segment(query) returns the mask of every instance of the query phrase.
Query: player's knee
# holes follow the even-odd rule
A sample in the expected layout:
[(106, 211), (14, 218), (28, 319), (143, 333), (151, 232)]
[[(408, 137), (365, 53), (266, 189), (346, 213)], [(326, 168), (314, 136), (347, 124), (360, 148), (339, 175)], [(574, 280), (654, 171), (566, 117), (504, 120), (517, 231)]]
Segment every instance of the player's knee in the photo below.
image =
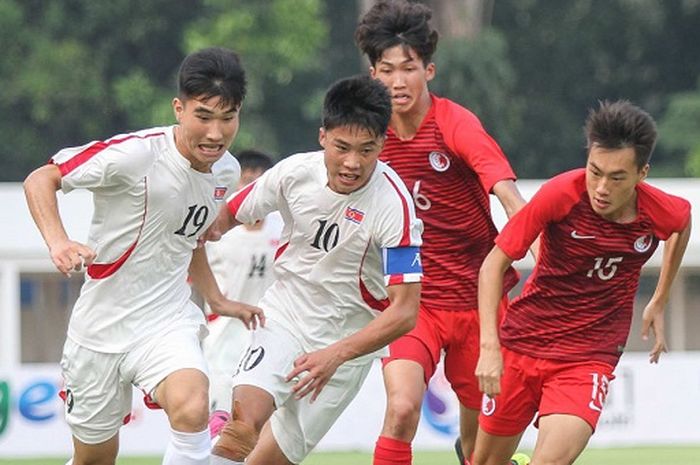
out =
[(225, 425), (220, 432), (219, 438), (212, 450), (212, 454), (218, 456), (237, 462), (242, 462), (252, 451), (256, 445), (259, 437), (259, 432), (255, 427), (240, 420), (229, 420)]
[(421, 404), (404, 397), (398, 397), (389, 400), (387, 411), (387, 423), (393, 425), (393, 428), (401, 431), (406, 430), (413, 430), (419, 421)]
[(207, 426), (209, 413), (208, 396), (206, 392), (191, 393), (180, 399), (174, 399), (170, 402), (169, 415), (171, 426), (174, 430), (186, 432), (198, 432), (204, 430)]

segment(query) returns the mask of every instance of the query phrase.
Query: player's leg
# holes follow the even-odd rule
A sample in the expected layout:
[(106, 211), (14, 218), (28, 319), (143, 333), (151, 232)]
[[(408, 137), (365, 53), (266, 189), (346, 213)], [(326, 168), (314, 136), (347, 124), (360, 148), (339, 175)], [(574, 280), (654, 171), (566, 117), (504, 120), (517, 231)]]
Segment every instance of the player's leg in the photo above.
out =
[(253, 452), (249, 455), (247, 464), (263, 463), (267, 465), (294, 465), (286, 456), (281, 449), (275, 439), (269, 421), (263, 427), (256, 446)]
[(239, 385), (234, 388), (232, 404), (233, 405), (231, 417), (221, 430), (212, 450), (212, 464), (234, 464), (243, 463), (257, 445), (260, 433), (264, 425), (275, 410), (275, 402), (273, 396), (268, 392), (260, 387), (249, 385)]
[(571, 465), (584, 449), (593, 433), (591, 426), (584, 420), (576, 416), (555, 414), (539, 418), (539, 431), (532, 459), (532, 464), (553, 465)]
[(436, 333), (436, 329), (430, 312), (421, 307), (416, 326), (412, 331), (393, 342), (389, 345), (390, 356), (384, 359), (383, 373), (387, 402), (383, 425), (374, 450), (374, 465), (410, 465), (412, 461), (411, 443), (416, 433), (420, 416), (421, 407), (428, 380), (434, 373), (442, 344)]
[(73, 436), (74, 451), (72, 461), (72, 465), (115, 465), (118, 449), (118, 432), (131, 408), (132, 384), (120, 378), (119, 372), (122, 355), (96, 352), (78, 345), (68, 339), (65, 344), (61, 364), (65, 386), (62, 395), (65, 401), (65, 417)]
[(372, 362), (359, 365), (341, 365), (323, 389), (316, 400), (312, 403), (306, 398), (297, 401), (291, 397), (274, 412), (262, 433), (258, 444), (245, 463), (249, 465), (279, 465), (300, 464), (308, 455), (328, 431), (354, 398), (364, 382), (370, 370)]
[(471, 465), (504, 465), (509, 464), (523, 433), (537, 412), (542, 396), (543, 373), (540, 369), (537, 359), (502, 348), (504, 367), (500, 394), (492, 398), (483, 395), (478, 430)]
[(168, 375), (158, 386), (155, 391), (155, 399), (165, 411), (169, 420), (171, 432), (171, 438), (166, 450), (163, 460), (163, 464), (203, 465), (208, 464), (211, 446), (211, 440), (208, 428), (209, 408), (208, 393), (208, 378), (202, 371), (192, 368), (184, 368), (176, 371)]
[(551, 361), (544, 361), (541, 365), (542, 369), (546, 368), (548, 375), (542, 387), (542, 396), (537, 424), (539, 431), (538, 437), (532, 460), (533, 464), (571, 464), (584, 449), (594, 431), (603, 407), (610, 383), (614, 379), (613, 366), (602, 362), (577, 362), (571, 363)]
[[(478, 385), (478, 381), (474, 373), (477, 365), (480, 348), (478, 309), (473, 309), (468, 311), (456, 312), (441, 312), (442, 325), (449, 333), (445, 359), (445, 374), (460, 402), (460, 435), (455, 444), (455, 449), (461, 465), (468, 463), (474, 449), (478, 427), (478, 420), (482, 397)], [(507, 297), (500, 301), (499, 312), (502, 318), (507, 307)]]
[(183, 324), (152, 337), (145, 343), (130, 351), (125, 360), (122, 369), (123, 376), (133, 379), (134, 384), (150, 396), (154, 402), (164, 409), (170, 424), (171, 436), (163, 458), (163, 465), (208, 465), (211, 447), (211, 440), (208, 429), (209, 409), (207, 368), (201, 348), (201, 327), (197, 324)]
[(74, 436), (73, 439), (74, 455), (69, 464), (74, 465), (115, 465), (119, 444), (118, 435), (116, 435), (106, 441), (98, 444), (87, 444), (82, 442)]
[(254, 448), (258, 440), (258, 436), (264, 425), (277, 406), (282, 405), (290, 398), (292, 384), (285, 381), (286, 375), (294, 368), (294, 360), (303, 353), (303, 349), (296, 338), (277, 322), (268, 320), (265, 326), (253, 332), (250, 345), (241, 359), (233, 379), (234, 386), (233, 401), (234, 408), (231, 417), (222, 430), (212, 452), (212, 465), (224, 464), (228, 465), (242, 463)]

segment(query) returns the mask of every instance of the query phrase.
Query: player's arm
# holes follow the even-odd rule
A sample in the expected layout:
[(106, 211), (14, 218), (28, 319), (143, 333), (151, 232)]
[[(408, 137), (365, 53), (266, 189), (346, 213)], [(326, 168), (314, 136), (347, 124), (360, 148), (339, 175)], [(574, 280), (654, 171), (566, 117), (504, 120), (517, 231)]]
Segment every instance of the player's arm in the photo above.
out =
[(95, 257), (94, 251), (85, 245), (69, 239), (60, 217), (56, 193), (61, 187), (61, 174), (59, 168), (53, 164), (47, 164), (33, 171), (24, 181), (24, 189), (27, 202), (30, 212), (49, 250), (52, 261), (58, 270), (68, 277), (72, 271), (80, 271), (83, 265), (90, 265)]
[(503, 295), (503, 279), (506, 271), (513, 261), (499, 246), (494, 246), (482, 264), (479, 275), (478, 290), (478, 297), (480, 328), (480, 353), (475, 373), (479, 381), (479, 387), (482, 392), (490, 396), (494, 396), (500, 393), (500, 379), (503, 369), (503, 364), (498, 330), (499, 324), (498, 308)]
[(238, 318), (245, 324), (248, 329), (255, 329), (259, 324), (264, 327), (265, 318), (262, 309), (257, 307), (234, 301), (227, 299), (221, 292), (209, 265), (205, 247), (199, 247), (194, 250), (191, 262), (189, 268), (189, 274), (192, 285), (195, 289), (206, 301), (214, 313), (225, 316)]
[(295, 360), (295, 368), (287, 375), (287, 382), (307, 371), (292, 389), (297, 399), (312, 393), (311, 400), (313, 402), (341, 364), (347, 361), (378, 350), (409, 331), (415, 326), (419, 305), (421, 284), (418, 282), (393, 285), (388, 287), (390, 304), (382, 313), (363, 328), (355, 333), (323, 349), (303, 355)]
[[(526, 201), (521, 194), (515, 182), (511, 179), (505, 179), (495, 183), (492, 189), (493, 194), (496, 196), (503, 207), (508, 219), (512, 218), (526, 203)], [(533, 257), (533, 258), (537, 259), (539, 248), (539, 238), (529, 247)]]
[(682, 231), (673, 233), (665, 242), (661, 267), (659, 277), (655, 291), (643, 312), (642, 329), (642, 336), (644, 340), (648, 340), (649, 330), (652, 329), (655, 337), (655, 343), (650, 353), (650, 363), (657, 363), (662, 352), (667, 352), (664, 328), (664, 310), (668, 300), (671, 286), (680, 266), (681, 261), (689, 241), (691, 229), (691, 224), (689, 220), (687, 225)]

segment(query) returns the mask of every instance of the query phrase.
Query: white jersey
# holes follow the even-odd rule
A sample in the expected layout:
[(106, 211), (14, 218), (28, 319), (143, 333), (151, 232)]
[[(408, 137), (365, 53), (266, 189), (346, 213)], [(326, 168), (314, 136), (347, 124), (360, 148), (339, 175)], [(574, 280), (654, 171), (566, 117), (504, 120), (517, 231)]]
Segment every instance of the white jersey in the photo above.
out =
[[(366, 185), (351, 194), (339, 194), (329, 188), (323, 152), (310, 152), (288, 157), (263, 174), (258, 180), (228, 198), (228, 208), (240, 223), (250, 223), (264, 217), (271, 211), (279, 210), (285, 223), (275, 263), (276, 280), (258, 303), (268, 318), (278, 321), (299, 338), (304, 351), (312, 351), (325, 347), (360, 330), (389, 305), (386, 285), (421, 281), (422, 273), (384, 275), (382, 254), (384, 249), (400, 247), (418, 247), (421, 243), (422, 222), (416, 217), (411, 196), (398, 175), (386, 164), (379, 162)], [(381, 351), (369, 356), (383, 355)]]
[(207, 242), (206, 249), (212, 271), (222, 292), (228, 299), (249, 304), (256, 305), (266, 290), (271, 284), (274, 278), (273, 269), (274, 256), (278, 247), (283, 224), (279, 214), (275, 212), (269, 215), (264, 221), (262, 228), (251, 230), (242, 225), (237, 226), (222, 236), (221, 240), (214, 242)]
[(197, 239), (214, 220), (227, 192), (234, 189), (240, 177), (240, 165), (228, 151), (212, 168), (212, 173), (202, 173), (192, 169), (188, 160), (175, 147), (174, 126), (144, 130), (60, 151), (50, 160), (60, 168), (62, 176), (62, 190), (66, 193), (79, 187), (93, 192), (94, 212), (87, 245), (97, 252), (95, 262), (88, 267), (86, 279), (72, 313), (67, 336), (79, 344), (96, 351), (113, 353), (124, 352), (159, 332), (183, 323), (204, 324), (203, 312), (189, 300), (191, 291), (186, 281), (193, 250)]

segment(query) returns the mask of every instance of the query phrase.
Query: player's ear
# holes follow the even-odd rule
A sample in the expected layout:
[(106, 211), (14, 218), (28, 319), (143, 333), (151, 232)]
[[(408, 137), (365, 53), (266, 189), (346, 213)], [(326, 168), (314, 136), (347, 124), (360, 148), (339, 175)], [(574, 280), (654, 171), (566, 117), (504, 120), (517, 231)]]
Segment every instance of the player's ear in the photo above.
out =
[(640, 170), (640, 176), (639, 180), (640, 182), (646, 179), (647, 178), (650, 166), (648, 163)]
[(175, 97), (172, 102), (172, 106), (176, 120), (179, 124), (181, 121), (182, 115), (184, 111), (184, 105), (182, 101), (177, 97)]
[(436, 71), (436, 66), (434, 62), (430, 62), (426, 67), (426, 81), (430, 81), (435, 77)]
[(376, 79), (377, 75), (376, 77), (377, 72), (376, 68), (374, 66), (370, 66), (369, 68), (369, 72), (370, 76), (374, 79)]
[(325, 128), (321, 127), (320, 129), (319, 127), (319, 143), (325, 150), (326, 144), (326, 133)]

